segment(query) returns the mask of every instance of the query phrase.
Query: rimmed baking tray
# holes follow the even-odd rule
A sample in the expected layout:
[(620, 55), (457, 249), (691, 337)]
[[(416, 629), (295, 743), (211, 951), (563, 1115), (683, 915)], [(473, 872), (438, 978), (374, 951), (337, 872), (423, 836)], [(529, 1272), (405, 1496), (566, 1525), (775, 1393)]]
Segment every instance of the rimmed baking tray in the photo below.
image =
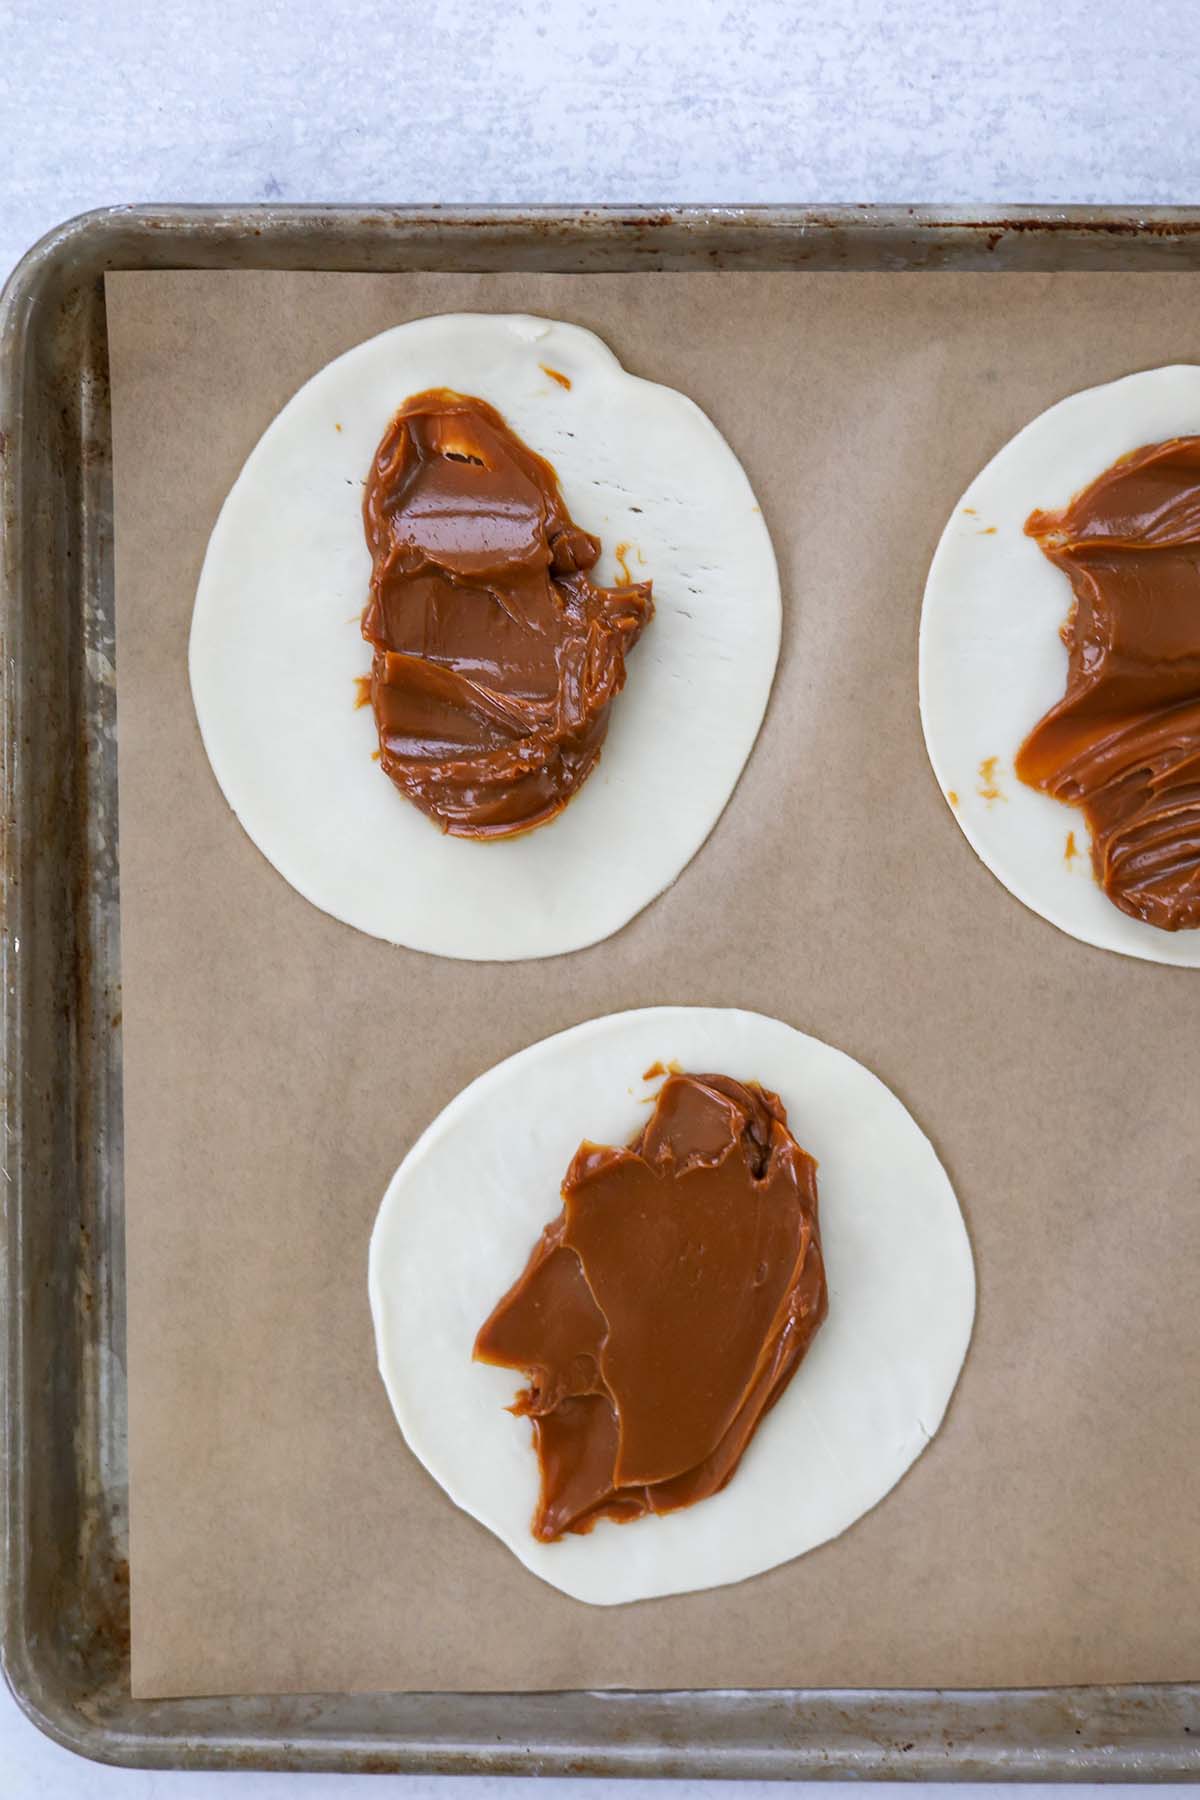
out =
[(3, 635), (3, 917), (4, 1159), (0, 1368), (4, 1399), (5, 1674), (29, 1717), (61, 1743), (100, 1760), (148, 1766), (723, 1776), (1087, 1779), (1200, 1779), (1200, 1685), (975, 1692), (849, 1691), (346, 1695), (136, 1701), (130, 1698), (126, 1494), (119, 898), (113, 666), (112, 485), (103, 274), (110, 269), (241, 267), (363, 271), (543, 269), (1200, 270), (1200, 208), (1118, 215), (1079, 208), (979, 218), (964, 210), (841, 208), (506, 209), (130, 207), (93, 213), (63, 225), (30, 251), (6, 288), (0, 319), (0, 629)]

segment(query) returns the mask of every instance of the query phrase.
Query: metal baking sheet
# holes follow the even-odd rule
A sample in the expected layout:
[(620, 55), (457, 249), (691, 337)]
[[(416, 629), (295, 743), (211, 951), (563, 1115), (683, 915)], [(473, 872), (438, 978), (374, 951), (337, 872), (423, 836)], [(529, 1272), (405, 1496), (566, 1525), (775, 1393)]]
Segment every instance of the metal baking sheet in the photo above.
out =
[(829, 1691), (310, 1696), (138, 1701), (130, 1699), (125, 1430), (120, 986), (113, 623), (111, 446), (102, 273), (109, 269), (245, 267), (366, 271), (544, 269), (1200, 270), (1200, 208), (1116, 215), (1079, 208), (979, 218), (959, 209), (529, 209), (113, 208), (65, 224), (29, 253), (6, 289), (0, 317), (0, 630), (3, 640), (3, 981), (5, 1174), (0, 1252), (0, 1385), (4, 1398), (5, 1673), (26, 1713), (55, 1739), (98, 1760), (153, 1767), (256, 1767), (325, 1770), (957, 1779), (1200, 1779), (1200, 1685), (975, 1692)]

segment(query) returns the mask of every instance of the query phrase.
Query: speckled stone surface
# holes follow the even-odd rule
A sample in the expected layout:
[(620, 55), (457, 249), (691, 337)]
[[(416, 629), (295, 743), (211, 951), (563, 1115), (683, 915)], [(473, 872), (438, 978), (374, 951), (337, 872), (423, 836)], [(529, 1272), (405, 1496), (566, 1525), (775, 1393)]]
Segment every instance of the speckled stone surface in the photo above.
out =
[(1200, 71), (1192, 0), (782, 0), (366, 0), (170, 0), (0, 0), (0, 269), (64, 215), (116, 200), (554, 201), (1086, 201), (1161, 202), (1200, 197)]
[[(0, 276), (49, 227), (88, 207), (133, 200), (413, 202), (914, 201), (1000, 205), (1015, 201), (1161, 203), (1200, 200), (1200, 74), (1193, 0), (645, 0), (211, 0), (0, 0)], [(136, 1774), (86, 1765), (41, 1739), (0, 1691), (0, 1795), (5, 1800), (262, 1800), (342, 1800), (364, 1788), (342, 1778)], [(370, 1786), (399, 1800), (524, 1800), (534, 1792), (522, 1781), (393, 1779)], [(788, 1788), (721, 1783), (703, 1790), (704, 1800), (777, 1800)], [(607, 1783), (539, 1782), (536, 1800), (598, 1800)], [(620, 1800), (679, 1800), (687, 1785), (633, 1782), (619, 1788)]]

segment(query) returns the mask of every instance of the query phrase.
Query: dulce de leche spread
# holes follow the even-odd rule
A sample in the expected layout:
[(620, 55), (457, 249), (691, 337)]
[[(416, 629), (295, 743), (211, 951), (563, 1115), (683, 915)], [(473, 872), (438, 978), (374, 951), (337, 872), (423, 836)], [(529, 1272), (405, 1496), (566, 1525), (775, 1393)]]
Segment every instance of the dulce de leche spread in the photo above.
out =
[(376, 453), (364, 495), (364, 525), (374, 567), (361, 630), (373, 649), (370, 691), (377, 723), (381, 766), (404, 795), (451, 834), (477, 838), (506, 837), (545, 823), (565, 806), (595, 764), (607, 731), (609, 707), (625, 681), (625, 657), (653, 612), (649, 581), (612, 590), (595, 586), (587, 575), (601, 552), (596, 539), (572, 523), (551, 466), (520, 442), (491, 405), (441, 388), (411, 397), (395, 416)]
[(1050, 560), (1069, 576), (1076, 599), (1062, 634), (1070, 654), (1066, 693), (1026, 738), (1014, 765), (1022, 781), (1083, 809), (1091, 829), (1094, 873), (1110, 899), (1126, 913), (1168, 931), (1200, 927), (1200, 437), (1185, 437), (1143, 448), (1118, 462), (1057, 513), (1034, 512), (1024, 526)]
[(827, 1294), (818, 1230), (816, 1164), (793, 1139), (777, 1095), (723, 1076), (674, 1073), (666, 1078), (644, 1132), (627, 1148), (582, 1143), (562, 1183), (563, 1213), (545, 1229), (523, 1272), (478, 1333), (475, 1358), (524, 1372), (528, 1382), (511, 1410), (531, 1417), (542, 1483), (532, 1530), (543, 1541), (590, 1529), (601, 1516), (621, 1521), (682, 1508), (715, 1493), (730, 1480), (763, 1414), (781, 1396), (827, 1312)]

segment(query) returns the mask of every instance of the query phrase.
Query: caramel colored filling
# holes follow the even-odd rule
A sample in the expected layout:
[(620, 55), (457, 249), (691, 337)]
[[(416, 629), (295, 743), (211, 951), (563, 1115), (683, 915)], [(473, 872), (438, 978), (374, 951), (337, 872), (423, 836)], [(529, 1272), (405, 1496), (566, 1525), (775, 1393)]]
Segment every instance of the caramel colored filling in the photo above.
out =
[(374, 567), (361, 630), (372, 648), (371, 698), (377, 720), (381, 767), (404, 795), (451, 834), (475, 838), (507, 837), (544, 824), (564, 808), (595, 765), (608, 729), (610, 706), (625, 682), (625, 657), (653, 613), (649, 581), (611, 590), (594, 586), (588, 574), (600, 555), (599, 541), (572, 523), (551, 466), (522, 443), (489, 404), (443, 389), (411, 397), (396, 415), (377, 451), (364, 494), (364, 525)]
[(664, 1082), (645, 1130), (628, 1148), (581, 1144), (562, 1184), (563, 1211), (542, 1233), (525, 1269), (480, 1330), (475, 1347), (477, 1359), (521, 1371), (529, 1382), (512, 1408), (531, 1420), (542, 1481), (532, 1532), (543, 1541), (590, 1529), (602, 1517), (626, 1521), (695, 1504), (729, 1482), (766, 1410), (782, 1395), (826, 1314), (827, 1297), (818, 1226), (816, 1164), (795, 1142), (777, 1095), (722, 1076), (673, 1073)]

